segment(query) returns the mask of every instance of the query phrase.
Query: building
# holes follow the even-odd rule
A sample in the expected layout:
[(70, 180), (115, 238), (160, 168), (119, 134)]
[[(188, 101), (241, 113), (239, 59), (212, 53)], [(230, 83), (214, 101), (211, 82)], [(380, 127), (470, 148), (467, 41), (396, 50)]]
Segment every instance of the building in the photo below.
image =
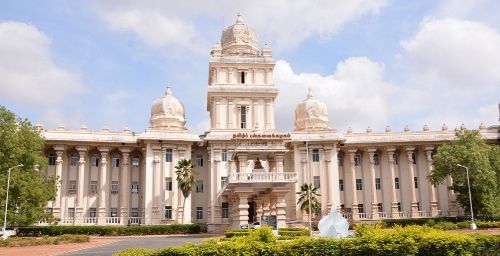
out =
[[(444, 125), (440, 131), (430, 131), (426, 125), (421, 131), (412, 131), (408, 128), (401, 132), (391, 131), (389, 127), (383, 132), (373, 132), (370, 128), (361, 134), (350, 131), (342, 133), (330, 128), (326, 104), (316, 99), (311, 90), (295, 110), (295, 127), (293, 131), (282, 133), (275, 130), (274, 103), (279, 93), (273, 82), (274, 60), (269, 46), (259, 47), (258, 34), (238, 17), (235, 23), (223, 31), (220, 44), (213, 45), (209, 62), (207, 105), (211, 120), (210, 130), (201, 136), (190, 133), (185, 127), (184, 107), (168, 87), (163, 96), (152, 103), (150, 125), (144, 132), (136, 133), (127, 128), (119, 133), (107, 130), (90, 131), (83, 125), (79, 131), (70, 131), (61, 126), (53, 130), (40, 128), (45, 137), (48, 162), (47, 175), (57, 175), (61, 181), (56, 200), (49, 202), (47, 209), (60, 219), (60, 224), (90, 225), (115, 225), (181, 223), (184, 215), (186, 220), (204, 224), (211, 230), (232, 226), (237, 227), (259, 220), (285, 227), (290, 222), (308, 219), (297, 206), (297, 193), (303, 183), (310, 183), (319, 188), (322, 214), (338, 207), (353, 221), (386, 218), (412, 218), (459, 214), (453, 192), (446, 189), (453, 181), (434, 187), (425, 178), (432, 169), (432, 156), (438, 146), (454, 139), (455, 132)], [(190, 159), (196, 164), (198, 173), (196, 186), (184, 205), (183, 195), (177, 188), (175, 166), (179, 159)], [(498, 126), (487, 127), (482, 124), (479, 129), (484, 139), (497, 144)]]

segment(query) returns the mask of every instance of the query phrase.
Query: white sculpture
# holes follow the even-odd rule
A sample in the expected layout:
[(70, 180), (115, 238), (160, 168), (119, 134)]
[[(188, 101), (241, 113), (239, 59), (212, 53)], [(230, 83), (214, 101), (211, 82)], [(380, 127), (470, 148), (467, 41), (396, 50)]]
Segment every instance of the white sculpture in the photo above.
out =
[(349, 224), (346, 218), (343, 217), (336, 209), (336, 207), (332, 207), (332, 210), (330, 214), (324, 217), (319, 221), (318, 226), (320, 232), (320, 236), (326, 237), (337, 238), (347, 237), (350, 235), (348, 230), (349, 228)]

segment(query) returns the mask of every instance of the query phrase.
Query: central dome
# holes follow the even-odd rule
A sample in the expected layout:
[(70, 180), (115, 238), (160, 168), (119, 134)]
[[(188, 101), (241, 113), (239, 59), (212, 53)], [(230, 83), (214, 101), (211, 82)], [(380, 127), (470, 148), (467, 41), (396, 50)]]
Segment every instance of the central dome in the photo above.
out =
[(172, 91), (170, 87), (167, 87), (166, 91), (164, 96), (154, 101), (151, 110), (151, 118), (150, 120), (151, 128), (159, 129), (178, 130), (185, 130), (185, 116), (184, 107), (182, 103), (176, 98), (172, 95)]
[(258, 38), (256, 31), (243, 23), (243, 19), (239, 13), (235, 24), (229, 27), (223, 31), (221, 39), (222, 55), (252, 55), (254, 56), (259, 55)]
[(328, 123), (328, 113), (327, 106), (325, 103), (315, 99), (312, 93), (311, 88), (310, 88), (306, 99), (302, 102), (297, 105), (295, 112), (295, 131), (302, 131), (309, 130), (307, 131), (329, 130)]

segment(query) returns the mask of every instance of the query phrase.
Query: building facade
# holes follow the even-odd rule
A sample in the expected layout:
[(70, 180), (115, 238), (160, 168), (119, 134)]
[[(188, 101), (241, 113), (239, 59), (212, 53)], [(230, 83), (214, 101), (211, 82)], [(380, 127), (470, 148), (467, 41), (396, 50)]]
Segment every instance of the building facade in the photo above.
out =
[[(280, 228), (309, 218), (296, 204), (301, 185), (307, 183), (319, 188), (320, 193), (321, 215), (338, 208), (352, 221), (388, 218), (416, 218), (459, 214), (453, 191), (446, 189), (452, 182), (450, 177), (444, 185), (432, 186), (426, 177), (432, 170), (432, 156), (439, 146), (455, 139), (455, 132), (444, 125), (440, 131), (430, 131), (426, 125), (421, 131), (412, 131), (407, 128), (401, 132), (392, 131), (388, 126), (384, 132), (373, 132), (370, 128), (360, 134), (352, 131), (341, 133), (329, 127), (327, 106), (309, 91), (295, 109), (295, 126), (293, 131), (279, 132), (275, 129), (274, 102), (279, 93), (273, 82), (274, 61), (270, 46), (259, 47), (258, 34), (238, 16), (236, 23), (223, 31), (221, 41), (213, 46), (209, 60), (207, 106), (211, 121), (209, 131), (200, 136), (193, 134), (185, 128), (184, 107), (168, 87), (163, 96), (153, 102), (149, 127), (144, 132), (136, 133), (127, 128), (119, 132), (107, 130), (91, 131), (84, 125), (77, 131), (66, 130), (62, 125), (53, 130), (38, 126), (46, 140), (46, 152), (49, 164), (45, 174), (59, 177), (60, 183), (56, 199), (48, 203), (47, 208), (65, 225), (127, 225), (193, 222), (206, 224), (211, 231), (227, 227), (238, 227), (257, 221), (267, 222)], [(191, 159), (197, 168), (197, 184), (185, 202), (182, 194), (177, 188), (175, 165), (181, 159)], [(498, 143), (498, 127), (480, 125), (479, 129), (483, 138), (492, 143)]]

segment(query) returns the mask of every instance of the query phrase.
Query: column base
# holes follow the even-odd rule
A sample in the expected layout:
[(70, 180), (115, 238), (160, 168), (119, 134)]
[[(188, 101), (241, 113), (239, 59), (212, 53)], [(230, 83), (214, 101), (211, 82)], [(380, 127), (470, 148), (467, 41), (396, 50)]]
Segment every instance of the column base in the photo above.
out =
[(419, 211), (418, 207), (418, 203), (416, 202), (412, 202), (411, 205), (411, 216), (412, 218), (416, 218), (419, 217), (418, 211)]
[(83, 208), (78, 208), (76, 209), (75, 218), (75, 223), (76, 225), (83, 224)]
[(106, 208), (99, 208), (99, 211), (97, 220), (97, 224), (100, 225), (106, 225), (107, 214), (106, 213)]
[(398, 204), (393, 202), (392, 204), (391, 202), (391, 218), (396, 219), (400, 218), (398, 206)]
[(434, 201), (430, 203), (430, 209), (432, 218), (433, 217), (435, 217), (439, 215), (438, 205), (437, 201)]
[(351, 213), (352, 211), (352, 220), (355, 221), (359, 220), (360, 218), (358, 214), (359, 212), (359, 208), (357, 204), (355, 205), (353, 205), (352, 208)]
[(378, 204), (376, 203), (372, 203), (371, 211), (372, 219), (379, 219), (379, 215), (378, 212), (379, 214), (378, 208)]

